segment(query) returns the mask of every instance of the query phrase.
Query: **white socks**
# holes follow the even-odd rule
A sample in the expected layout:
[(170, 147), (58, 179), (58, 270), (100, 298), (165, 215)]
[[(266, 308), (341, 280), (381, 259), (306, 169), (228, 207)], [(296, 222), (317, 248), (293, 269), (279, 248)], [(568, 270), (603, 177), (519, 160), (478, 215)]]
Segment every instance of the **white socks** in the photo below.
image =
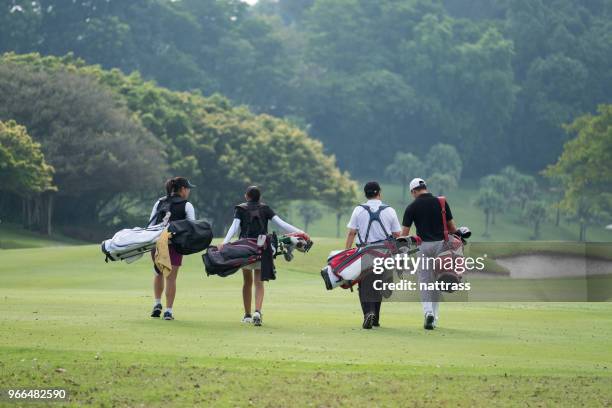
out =
[(160, 305), (161, 303), (161, 298), (156, 298), (155, 301), (154, 306)]
[(166, 308), (166, 312), (172, 313), (173, 312), (172, 308)]

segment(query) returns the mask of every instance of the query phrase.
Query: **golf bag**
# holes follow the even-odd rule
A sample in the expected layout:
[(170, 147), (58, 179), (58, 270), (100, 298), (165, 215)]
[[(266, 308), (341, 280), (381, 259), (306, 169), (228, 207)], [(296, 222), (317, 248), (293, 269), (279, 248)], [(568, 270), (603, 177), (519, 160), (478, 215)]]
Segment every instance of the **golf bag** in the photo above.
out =
[[(444, 250), (437, 255), (434, 264), (434, 272), (436, 281), (448, 283), (460, 283), (462, 279), (464, 270), (464, 245), (466, 241), (471, 235), (471, 231), (466, 227), (460, 227), (454, 234), (449, 234), (447, 225), (446, 214), (446, 201), (445, 197), (438, 197), (442, 211), (442, 217), (444, 233)], [(449, 289), (448, 292), (452, 293), (453, 291)]]
[(345, 289), (349, 289), (361, 280), (366, 273), (371, 273), (374, 258), (379, 257), (385, 258), (393, 256), (399, 253), (413, 253), (417, 251), (416, 244), (419, 240), (418, 237), (410, 237), (406, 238), (402, 237), (397, 239), (391, 238), (350, 249), (341, 251), (331, 251), (327, 260), (327, 264), (320, 272), (325, 284), (327, 290), (331, 290), (339, 286)]
[(293, 249), (302, 252), (307, 252), (314, 244), (302, 234), (296, 233), (285, 235), (279, 238), (274, 234), (262, 235), (257, 239), (253, 238), (247, 238), (226, 244), (220, 250), (215, 246), (211, 246), (202, 256), (207, 275), (217, 275), (223, 277), (230, 276), (243, 267), (261, 261), (262, 280), (275, 280), (275, 268), (273, 262), (277, 255), (283, 255), (287, 261), (291, 261), (293, 257)]
[(149, 252), (154, 249), (157, 241), (166, 228), (166, 224), (162, 223), (145, 228), (123, 229), (116, 233), (113, 237), (102, 242), (101, 247), (102, 251), (105, 255), (105, 262), (112, 261), (118, 261), (122, 260), (128, 263), (131, 263), (139, 259), (144, 253)]
[(202, 251), (208, 248), (213, 238), (213, 234), (210, 224), (204, 220), (192, 221), (186, 219), (169, 222), (168, 230), (172, 235), (170, 241), (175, 250), (180, 254), (184, 255), (188, 255)]

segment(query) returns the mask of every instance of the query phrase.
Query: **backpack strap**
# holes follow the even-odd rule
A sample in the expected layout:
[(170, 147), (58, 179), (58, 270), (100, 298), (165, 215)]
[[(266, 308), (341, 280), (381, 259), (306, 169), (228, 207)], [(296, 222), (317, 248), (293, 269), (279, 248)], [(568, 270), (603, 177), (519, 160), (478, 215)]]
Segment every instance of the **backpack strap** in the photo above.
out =
[(162, 200), (164, 200), (164, 198), (160, 199), (159, 199), (156, 204), (156, 212), (148, 222), (146, 227), (150, 226), (153, 221), (157, 219), (161, 212), (160, 208)]
[(372, 211), (369, 206), (363, 204), (359, 206), (368, 212), (369, 217), (368, 226), (366, 232), (365, 239), (362, 239), (358, 229), (357, 233), (361, 245), (365, 245), (369, 237), (371, 226), (375, 220), (380, 225), (386, 237), (390, 236), (383, 224), (381, 218), (380, 220), (380, 215), (383, 210), (389, 207), (388, 205), (380, 205), (377, 211)]
[(248, 205), (248, 203), (243, 203), (237, 206), (246, 211), (249, 215), (249, 225), (247, 229), (248, 233), (255, 218), (257, 220), (260, 227), (260, 233), (264, 233), (265, 227), (263, 220), (263, 216), (262, 207), (259, 203), (254, 207)]
[(449, 240), (449, 236), (447, 223), (446, 208), (446, 198), (443, 196), (439, 196), (438, 200), (441, 206), (442, 218), (444, 241), (448, 241)]

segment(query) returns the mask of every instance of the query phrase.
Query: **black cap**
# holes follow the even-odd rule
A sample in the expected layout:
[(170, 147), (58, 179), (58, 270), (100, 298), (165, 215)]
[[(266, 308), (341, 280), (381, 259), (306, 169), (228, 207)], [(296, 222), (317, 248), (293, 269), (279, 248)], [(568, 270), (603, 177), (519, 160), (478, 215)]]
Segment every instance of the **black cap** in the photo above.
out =
[(379, 194), (381, 190), (381, 188), (378, 182), (374, 181), (370, 181), (365, 184), (364, 188), (364, 192), (367, 198), (373, 197)]
[(181, 189), (179, 188), (183, 187), (191, 189), (196, 187), (195, 185), (191, 183), (188, 179), (181, 177), (177, 177), (175, 180), (175, 185), (177, 189)]

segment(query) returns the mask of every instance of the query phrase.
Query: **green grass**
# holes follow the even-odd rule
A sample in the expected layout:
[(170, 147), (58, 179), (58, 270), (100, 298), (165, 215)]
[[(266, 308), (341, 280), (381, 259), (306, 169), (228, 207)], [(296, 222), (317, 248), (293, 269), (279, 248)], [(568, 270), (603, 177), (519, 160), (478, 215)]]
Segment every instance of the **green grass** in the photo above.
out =
[(50, 237), (36, 232), (28, 231), (17, 224), (4, 223), (0, 223), (0, 249), (34, 248), (43, 247), (80, 244), (81, 242), (77, 240), (69, 238), (59, 234), (55, 234)]
[(612, 303), (528, 303), (524, 304), (456, 303), (442, 305), (440, 327), (431, 333), (423, 330), (419, 303), (383, 304), (382, 327), (371, 331), (360, 330), (361, 316), (356, 293), (339, 290), (326, 292), (317, 273), (328, 251), (342, 245), (334, 239), (318, 239), (311, 254), (297, 254), (294, 263), (278, 262), (278, 280), (267, 284), (263, 328), (239, 324), (241, 316), (241, 278), (237, 275), (225, 279), (205, 276), (199, 255), (187, 257), (180, 272), (175, 310), (177, 320), (170, 322), (149, 319), (152, 269), (147, 259), (128, 266), (120, 263), (105, 264), (97, 246), (7, 250), (0, 252), (0, 278), (3, 284), (0, 299), (0, 389), (15, 387), (67, 388), (71, 394), (69, 405), (120, 406), (322, 406), (451, 406), (606, 406), (612, 404)]
[[(473, 203), (478, 191), (475, 182), (465, 181), (460, 187), (446, 194), (458, 225), (465, 225), (470, 227), (474, 234), (472, 238), (476, 241), (491, 241), (504, 242), (529, 241), (533, 234), (533, 228), (525, 224), (521, 217), (520, 211), (517, 207), (497, 216), (496, 223), (490, 227), (490, 237), (483, 237), (484, 225), (484, 214)], [(562, 220), (559, 227), (555, 227), (553, 219), (555, 214), (551, 207), (550, 219), (542, 224), (540, 239), (546, 241), (566, 241), (579, 240), (579, 225)], [(412, 200), (409, 194), (406, 201), (402, 199), (402, 190), (400, 185), (383, 182), (381, 185), (383, 190), (383, 200), (395, 208), (401, 221), (406, 206)], [(328, 214), (329, 210), (322, 206), (323, 218), (313, 223), (309, 230), (313, 236), (336, 237), (336, 219), (334, 214)], [(597, 227), (588, 227), (587, 236), (588, 241), (612, 242), (612, 230), (606, 230), (604, 225)], [(291, 206), (288, 217), (296, 224), (301, 226), (303, 223), (297, 210), (297, 202)], [(346, 214), (343, 218), (341, 224), (341, 235), (345, 236), (346, 226), (350, 214)]]

